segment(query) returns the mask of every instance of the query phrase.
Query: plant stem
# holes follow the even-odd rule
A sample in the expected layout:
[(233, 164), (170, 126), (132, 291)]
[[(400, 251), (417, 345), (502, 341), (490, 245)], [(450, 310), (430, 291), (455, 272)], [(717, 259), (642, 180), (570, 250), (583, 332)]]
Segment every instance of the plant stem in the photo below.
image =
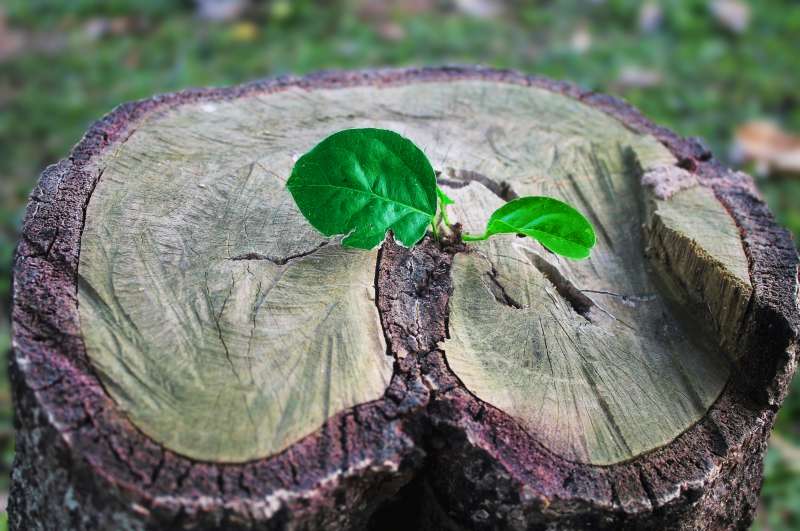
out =
[(440, 208), (442, 221), (444, 222), (447, 227), (451, 227), (451, 224), (448, 217), (447, 212), (447, 205), (440, 201)]
[(487, 240), (489, 236), (485, 233), (480, 235), (472, 235), (464, 233), (461, 237), (462, 241), (480, 241)]
[(439, 241), (438, 229), (437, 228), (438, 220), (435, 216), (434, 219), (431, 224), (432, 230), (433, 235), (436, 241)]

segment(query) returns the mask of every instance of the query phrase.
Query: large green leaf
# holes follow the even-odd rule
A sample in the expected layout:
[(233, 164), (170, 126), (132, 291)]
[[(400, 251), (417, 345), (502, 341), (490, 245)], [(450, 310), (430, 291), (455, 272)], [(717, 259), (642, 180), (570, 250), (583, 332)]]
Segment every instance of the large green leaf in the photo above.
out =
[(347, 246), (370, 249), (381, 243), (389, 228), (403, 245), (412, 246), (423, 237), (436, 212), (437, 198), (435, 173), (424, 153), (409, 140), (392, 131), (377, 129), (351, 129), (338, 132), (326, 138), (298, 160), (287, 183), (288, 188), (301, 212), (315, 228), (327, 236), (347, 234), (342, 243)]
[(507, 203), (491, 214), (485, 234), (476, 237), (465, 235), (464, 240), (483, 240), (495, 234), (510, 233), (522, 234), (534, 238), (552, 252), (574, 259), (588, 258), (596, 240), (595, 232), (587, 219), (572, 207), (565, 203), (549, 197), (531, 196), (516, 199)]

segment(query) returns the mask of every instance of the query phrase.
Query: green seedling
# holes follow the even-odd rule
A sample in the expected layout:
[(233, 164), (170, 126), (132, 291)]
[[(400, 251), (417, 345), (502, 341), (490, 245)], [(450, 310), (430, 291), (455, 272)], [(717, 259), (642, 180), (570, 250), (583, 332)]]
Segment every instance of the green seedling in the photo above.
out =
[[(414, 143), (394, 131), (366, 128), (340, 131), (326, 138), (298, 160), (287, 183), (287, 187), (301, 212), (314, 227), (326, 236), (345, 235), (342, 245), (364, 249), (376, 248), (384, 239), (387, 231), (391, 230), (398, 241), (409, 248), (419, 242), (430, 228), (438, 239), (440, 225), (451, 228), (446, 208), (455, 202), (436, 184), (436, 175), (427, 157)], [(462, 234), (461, 238), (465, 242), (485, 240), (496, 234), (519, 234), (535, 239), (551, 252), (575, 259), (587, 259), (596, 240), (594, 231), (588, 220), (570, 205), (550, 197), (528, 196), (512, 200), (495, 211), (489, 218), (485, 232), (480, 235)]]

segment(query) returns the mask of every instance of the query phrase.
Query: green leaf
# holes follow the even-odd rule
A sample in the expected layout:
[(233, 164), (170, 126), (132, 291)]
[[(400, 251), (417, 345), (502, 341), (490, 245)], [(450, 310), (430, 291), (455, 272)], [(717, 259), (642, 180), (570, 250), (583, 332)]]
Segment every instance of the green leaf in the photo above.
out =
[(595, 233), (589, 221), (575, 209), (567, 204), (549, 197), (531, 196), (516, 199), (507, 203), (494, 212), (488, 222), (486, 231), (482, 236), (474, 237), (465, 235), (464, 240), (483, 240), (494, 234), (511, 233), (522, 234), (535, 239), (552, 252), (574, 259), (583, 259), (588, 257), (596, 241)]
[(351, 129), (338, 132), (326, 138), (298, 160), (287, 183), (288, 188), (301, 212), (316, 229), (327, 236), (347, 234), (342, 245), (366, 249), (374, 248), (384, 240), (386, 231), (391, 229), (399, 242), (410, 247), (423, 237), (436, 212), (437, 198), (435, 175), (430, 163), (422, 151), (409, 140), (392, 131), (377, 129)]

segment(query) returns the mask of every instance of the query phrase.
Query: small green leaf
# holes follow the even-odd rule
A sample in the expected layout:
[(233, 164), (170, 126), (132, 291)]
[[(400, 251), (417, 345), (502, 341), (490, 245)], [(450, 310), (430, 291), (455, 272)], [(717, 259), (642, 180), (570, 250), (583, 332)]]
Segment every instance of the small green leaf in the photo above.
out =
[(347, 234), (342, 245), (366, 249), (374, 248), (381, 243), (390, 228), (403, 245), (412, 246), (423, 237), (436, 212), (437, 198), (435, 175), (430, 163), (422, 151), (409, 140), (392, 131), (377, 129), (351, 129), (338, 132), (326, 138), (298, 160), (287, 183), (288, 188), (301, 212), (315, 228), (327, 236)]
[(574, 259), (583, 259), (588, 257), (596, 241), (595, 233), (589, 221), (575, 209), (567, 204), (549, 197), (531, 196), (516, 199), (507, 203), (494, 212), (488, 222), (486, 232), (480, 237), (465, 236), (464, 240), (476, 240), (485, 239), (494, 234), (511, 233), (523, 234), (535, 239), (552, 252)]
[(442, 204), (442, 205), (446, 206), (449, 205), (454, 204), (454, 200), (452, 199), (448, 196), (446, 194), (441, 188), (437, 186), (436, 191), (439, 198)]

